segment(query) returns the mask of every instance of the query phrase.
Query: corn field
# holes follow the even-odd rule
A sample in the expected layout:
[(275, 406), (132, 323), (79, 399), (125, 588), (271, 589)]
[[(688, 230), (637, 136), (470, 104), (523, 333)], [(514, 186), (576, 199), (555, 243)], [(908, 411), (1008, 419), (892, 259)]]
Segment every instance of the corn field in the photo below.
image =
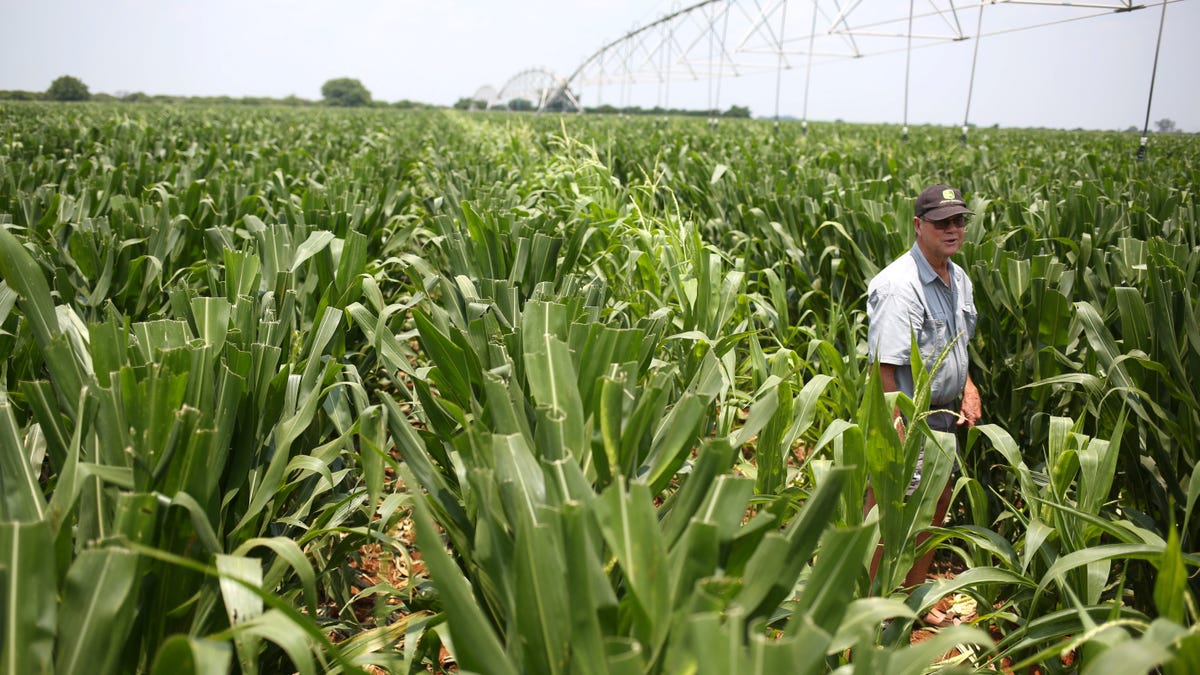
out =
[[(915, 127), (903, 144), (895, 127), (835, 124), (772, 127), (771, 122), (632, 119), (363, 110), (0, 104), (0, 673), (811, 673), (921, 673), (936, 669), (1036, 672), (1200, 672), (1200, 519), (1193, 518), (1200, 485), (1200, 137), (1157, 134), (1143, 163), (1133, 134), (978, 128), (963, 146), (955, 129)], [(961, 187), (975, 216), (957, 260), (973, 279), (980, 323), (969, 350), (985, 419), (958, 439), (927, 427), (928, 381), (911, 398), (885, 392), (867, 361), (865, 291), (869, 278), (912, 245), (912, 197), (934, 181)], [(911, 639), (927, 612), (946, 596), (975, 606), (970, 620)], [(912, 590), (900, 586), (913, 560), (928, 551), (955, 570)], [(950, 518), (928, 529), (936, 500), (946, 478), (955, 486)], [(904, 491), (923, 442), (927, 481), (909, 498)], [(868, 480), (880, 501), (877, 515), (862, 514)], [(891, 424), (895, 404), (910, 420), (902, 441)], [(874, 584), (866, 570), (878, 543), (884, 555)]]

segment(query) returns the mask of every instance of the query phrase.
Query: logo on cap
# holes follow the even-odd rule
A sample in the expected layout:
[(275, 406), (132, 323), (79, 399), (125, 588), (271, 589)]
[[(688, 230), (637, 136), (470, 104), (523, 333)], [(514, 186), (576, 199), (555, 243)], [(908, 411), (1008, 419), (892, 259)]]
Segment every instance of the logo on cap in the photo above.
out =
[(955, 190), (951, 189), (947, 189), (942, 191), (942, 196), (944, 200), (956, 200)]

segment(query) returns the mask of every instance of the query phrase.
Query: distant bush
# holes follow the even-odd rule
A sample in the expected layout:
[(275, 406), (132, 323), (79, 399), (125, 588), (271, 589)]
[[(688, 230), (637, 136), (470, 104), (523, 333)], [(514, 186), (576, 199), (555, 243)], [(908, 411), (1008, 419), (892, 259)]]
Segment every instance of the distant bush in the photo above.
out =
[(40, 100), (44, 95), (39, 92), (35, 92), (19, 90), (0, 90), (0, 100), (17, 101), (33, 101)]
[(91, 98), (87, 85), (77, 78), (64, 74), (53, 81), (46, 93), (46, 99), (54, 101), (85, 101)]
[(369, 91), (359, 80), (350, 78), (335, 78), (327, 81), (321, 88), (322, 96), (327, 104), (337, 106), (351, 107), (371, 105), (371, 95)]

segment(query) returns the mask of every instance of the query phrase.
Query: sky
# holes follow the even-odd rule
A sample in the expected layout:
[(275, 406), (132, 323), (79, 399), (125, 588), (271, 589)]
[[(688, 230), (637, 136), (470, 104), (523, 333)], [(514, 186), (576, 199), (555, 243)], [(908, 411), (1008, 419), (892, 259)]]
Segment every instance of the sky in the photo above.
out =
[[(447, 106), (487, 85), (498, 88), (519, 72), (537, 66), (567, 76), (603, 45), (683, 4), (674, 0), (183, 0), (0, 0), (0, 89), (43, 91), (61, 74), (80, 78), (94, 94), (138, 92), (190, 96), (247, 96), (319, 98), (322, 83), (337, 76), (359, 79), (378, 101), (410, 100)], [(903, 48), (852, 60), (816, 62), (809, 72), (800, 61), (777, 79), (774, 72), (722, 79), (716, 88), (708, 78), (657, 85), (581, 87), (582, 102), (689, 108), (748, 106), (757, 118), (780, 115), (815, 120), (960, 125), (964, 120), (982, 126), (1112, 129), (1141, 128), (1146, 120), (1161, 6), (986, 37), (975, 40), (914, 49), (907, 67)], [(1200, 131), (1200, 0), (1179, 0), (1167, 6), (1149, 121), (1170, 118), (1180, 130)], [(1025, 26), (1044, 22), (1043, 7), (1004, 7), (1005, 11), (1026, 12)], [(863, 0), (899, 15), (908, 11), (901, 0)], [(779, 0), (743, 0), (744, 7), (768, 6)], [(974, 34), (976, 9), (966, 12), (968, 33)]]

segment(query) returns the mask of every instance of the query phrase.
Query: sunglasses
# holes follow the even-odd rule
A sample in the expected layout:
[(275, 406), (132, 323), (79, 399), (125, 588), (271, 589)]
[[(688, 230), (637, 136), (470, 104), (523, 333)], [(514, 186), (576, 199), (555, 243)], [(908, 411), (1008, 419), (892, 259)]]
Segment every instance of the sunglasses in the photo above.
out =
[(961, 229), (965, 228), (967, 222), (965, 217), (961, 214), (937, 221), (925, 219), (922, 219), (933, 225), (936, 230), (943, 231), (951, 227), (955, 227)]

